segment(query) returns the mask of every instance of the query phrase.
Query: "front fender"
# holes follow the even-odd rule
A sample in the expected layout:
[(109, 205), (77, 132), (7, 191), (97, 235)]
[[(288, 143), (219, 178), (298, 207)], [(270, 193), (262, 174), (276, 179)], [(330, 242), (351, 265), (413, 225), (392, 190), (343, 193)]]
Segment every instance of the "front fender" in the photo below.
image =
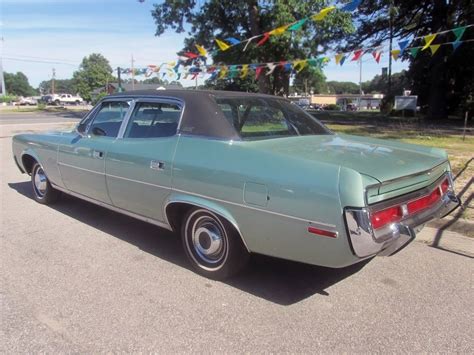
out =
[[(164, 216), (168, 216), (167, 210), (169, 206), (177, 203), (186, 204), (207, 209), (212, 212), (220, 216), (225, 219), (230, 222), (239, 234), (247, 250), (250, 251), (247, 245), (237, 222), (228, 209), (223, 206), (216, 201), (212, 201), (203, 197), (185, 194), (178, 192), (172, 191), (166, 200), (164, 206)], [(170, 225), (169, 221), (166, 222)]]

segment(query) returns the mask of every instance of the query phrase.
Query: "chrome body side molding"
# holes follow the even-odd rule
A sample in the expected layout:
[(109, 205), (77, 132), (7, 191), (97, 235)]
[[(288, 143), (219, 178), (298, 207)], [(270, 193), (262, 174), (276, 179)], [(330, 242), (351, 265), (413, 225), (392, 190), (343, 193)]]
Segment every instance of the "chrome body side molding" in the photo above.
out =
[(166, 223), (128, 211), (102, 202), (74, 192), (61, 187), (54, 184), (52, 184), (54, 188), (65, 193), (78, 198), (86, 201), (100, 206), (106, 208), (115, 212), (121, 213), (128, 216), (148, 223), (153, 224), (159, 227), (172, 231), (172, 229), (170, 225)]

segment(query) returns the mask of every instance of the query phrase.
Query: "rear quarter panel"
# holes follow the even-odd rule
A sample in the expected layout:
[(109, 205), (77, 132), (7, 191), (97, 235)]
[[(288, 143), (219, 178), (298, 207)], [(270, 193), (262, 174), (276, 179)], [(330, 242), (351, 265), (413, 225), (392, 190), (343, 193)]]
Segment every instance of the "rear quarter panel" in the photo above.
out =
[[(172, 186), (177, 199), (187, 195), (217, 205), (234, 218), (250, 251), (297, 261), (326, 266), (340, 267), (355, 263), (345, 231), (339, 194), (339, 166), (325, 163), (310, 163), (296, 157), (290, 159), (270, 152), (253, 149), (245, 142), (223, 141), (193, 137), (181, 136), (175, 153)], [(337, 238), (323, 237), (308, 233), (307, 228), (314, 221), (316, 226), (330, 226), (340, 232)], [(244, 186), (249, 183), (252, 187), (252, 192), (267, 191), (266, 206), (261, 203), (257, 205), (247, 201), (244, 196)]]

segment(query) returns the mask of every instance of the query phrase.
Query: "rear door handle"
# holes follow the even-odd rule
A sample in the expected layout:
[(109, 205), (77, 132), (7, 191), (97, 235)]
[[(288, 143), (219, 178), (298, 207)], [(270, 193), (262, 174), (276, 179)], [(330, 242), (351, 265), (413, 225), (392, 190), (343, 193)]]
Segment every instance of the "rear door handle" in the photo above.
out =
[(98, 151), (94, 150), (93, 153), (93, 157), (99, 159), (103, 159), (104, 153), (102, 151)]

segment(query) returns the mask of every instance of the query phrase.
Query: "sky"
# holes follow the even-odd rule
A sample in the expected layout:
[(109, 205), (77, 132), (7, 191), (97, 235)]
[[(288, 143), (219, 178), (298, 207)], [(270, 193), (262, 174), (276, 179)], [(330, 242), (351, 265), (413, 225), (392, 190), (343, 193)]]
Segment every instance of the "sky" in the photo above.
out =
[[(4, 72), (22, 72), (26, 74), (32, 86), (37, 87), (41, 81), (51, 79), (53, 67), (56, 70), (56, 79), (69, 79), (84, 57), (96, 52), (105, 56), (113, 67), (130, 67), (132, 54), (135, 60), (135, 67), (145, 67), (150, 64), (158, 64), (178, 59), (176, 54), (182, 47), (186, 33), (179, 34), (169, 31), (159, 37), (154, 36), (156, 28), (151, 14), (152, 6), (160, 0), (146, 0), (142, 3), (137, 0), (0, 0), (0, 29), (3, 39), (1, 51)], [(359, 82), (359, 68), (358, 63), (347, 61), (341, 68), (332, 61), (323, 70), (328, 80)], [(376, 63), (370, 55), (365, 55), (362, 67), (362, 81), (369, 80), (381, 72), (381, 68), (388, 65), (388, 58), (385, 52), (380, 64)], [(397, 72), (407, 68), (406, 63), (394, 62), (392, 71)], [(189, 80), (181, 80), (184, 86), (195, 85)], [(199, 79), (199, 85), (206, 79)]]

